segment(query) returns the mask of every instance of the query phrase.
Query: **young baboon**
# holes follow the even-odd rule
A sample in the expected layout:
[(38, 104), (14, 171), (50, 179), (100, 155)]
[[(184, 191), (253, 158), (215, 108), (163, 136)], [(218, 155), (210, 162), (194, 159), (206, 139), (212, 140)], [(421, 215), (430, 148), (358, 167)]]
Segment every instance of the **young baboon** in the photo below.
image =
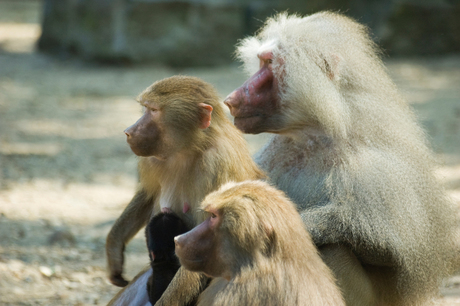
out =
[(214, 278), (210, 285), (200, 296), (198, 302), (198, 306), (239, 306), (243, 305), (262, 306), (296, 305), (301, 306), (336, 306), (345, 305), (332, 273), (321, 259), (292, 202), (280, 191), (261, 181), (247, 181), (239, 183), (228, 183), (206, 197), (200, 207), (208, 216), (205, 221), (190, 231), (174, 239), (176, 244), (176, 253), (183, 267), (192, 271), (202, 272)]
[[(128, 143), (135, 154), (140, 156), (139, 163), (140, 184), (137, 192), (122, 214), (116, 221), (107, 238), (106, 248), (110, 279), (113, 284), (124, 286), (128, 283), (122, 276), (125, 244), (155, 215), (162, 211), (173, 211), (192, 228), (200, 218), (195, 209), (206, 195), (228, 181), (238, 181), (264, 178), (263, 174), (252, 160), (242, 135), (227, 118), (214, 87), (198, 78), (181, 76), (176, 76), (156, 82), (145, 90), (138, 98), (139, 102), (144, 108), (144, 114), (136, 123), (125, 131)], [(186, 278), (187, 286), (194, 294), (186, 294), (185, 301), (193, 300), (194, 296), (199, 294), (198, 288), (207, 282), (202, 275), (195, 275)], [(146, 286), (137, 280), (132, 286)], [(125, 292), (136, 292), (132, 287)], [(189, 275), (186, 270), (179, 275)], [(112, 305), (118, 305), (115, 300)], [(146, 277), (137, 277), (142, 280)]]
[(417, 305), (428, 303), (436, 295), (440, 280), (450, 272), (454, 265), (454, 230), (456, 214), (433, 174), (435, 164), (423, 132), (416, 122), (413, 113), (387, 74), (365, 27), (347, 17), (329, 12), (322, 12), (303, 18), (283, 13), (268, 21), (257, 36), (244, 39), (240, 44), (237, 52), (247, 71), (255, 74), (225, 100), (234, 118), (235, 125), (246, 133), (270, 132), (275, 135), (258, 154), (255, 160), (269, 176), (272, 183), (282, 190), (295, 202), (304, 222), (324, 260), (335, 273), (348, 305)]
[(150, 302), (153, 304), (159, 299), (173, 278), (180, 266), (179, 260), (175, 255), (175, 250), (174, 237), (184, 233), (190, 229), (185, 222), (172, 212), (164, 213), (163, 212), (154, 216), (146, 227), (145, 233), (147, 242), (147, 248), (149, 252), (150, 261), (153, 274), (148, 280), (147, 287)]

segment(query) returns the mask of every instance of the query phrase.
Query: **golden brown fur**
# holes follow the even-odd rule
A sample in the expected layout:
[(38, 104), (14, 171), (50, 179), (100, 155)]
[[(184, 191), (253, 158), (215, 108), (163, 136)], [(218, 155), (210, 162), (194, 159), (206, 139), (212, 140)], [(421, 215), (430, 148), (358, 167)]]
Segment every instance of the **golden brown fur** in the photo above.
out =
[[(325, 306), (336, 306), (345, 305), (332, 273), (322, 261), (292, 202), (280, 191), (261, 181), (247, 181), (239, 183), (228, 183), (206, 197), (200, 207), (206, 212), (213, 213), (217, 225), (209, 230), (213, 235), (214, 241), (204, 254), (216, 254), (204, 260), (220, 262), (219, 272), (211, 269), (203, 271), (210, 275), (217, 276), (206, 290), (200, 295), (198, 305), (203, 306), (217, 305), (222, 306), (258, 305), (263, 306), (294, 305)], [(176, 251), (181, 262), (187, 255), (185, 242), (195, 239), (210, 239), (193, 230), (176, 238)], [(201, 242), (197, 241), (190, 248), (194, 247)], [(184, 267), (188, 268), (185, 261)]]
[[(123, 251), (125, 246), (134, 235), (162, 208), (170, 209), (193, 226), (200, 217), (195, 214), (196, 208), (206, 195), (228, 181), (239, 181), (264, 177), (251, 158), (245, 142), (240, 133), (227, 118), (214, 87), (195, 77), (175, 76), (154, 83), (139, 96), (139, 102), (146, 107), (145, 114), (152, 111), (153, 126), (158, 132), (159, 144), (155, 144), (154, 156), (144, 156), (139, 159), (140, 184), (137, 192), (122, 214), (115, 223), (108, 236), (106, 248), (111, 281), (124, 286), (122, 275), (123, 267)], [(203, 112), (203, 106), (212, 106), (211, 124), (207, 127), (202, 125), (210, 111)], [(143, 154), (147, 152), (141, 143), (130, 142), (132, 148), (142, 150)], [(195, 288), (200, 286), (199, 282), (190, 281), (189, 286)], [(189, 212), (183, 213), (184, 203), (190, 206)], [(129, 142), (131, 136), (127, 133)]]
[(293, 15), (281, 14), (268, 21), (257, 36), (244, 39), (238, 48), (238, 54), (251, 74), (260, 69), (258, 55), (273, 52), (273, 61), (270, 66), (279, 85), (278, 127), (264, 130), (276, 134), (256, 157), (256, 161), (268, 174), (272, 183), (285, 192), (296, 203), (302, 219), (324, 259), (338, 278), (348, 305), (415, 305), (428, 304), (437, 293), (440, 280), (452, 271), (455, 254), (454, 230), (456, 214), (434, 176), (435, 164), (424, 133), (415, 120), (414, 115), (387, 74), (365, 27), (342, 15), (328, 12), (322, 12), (303, 18)]

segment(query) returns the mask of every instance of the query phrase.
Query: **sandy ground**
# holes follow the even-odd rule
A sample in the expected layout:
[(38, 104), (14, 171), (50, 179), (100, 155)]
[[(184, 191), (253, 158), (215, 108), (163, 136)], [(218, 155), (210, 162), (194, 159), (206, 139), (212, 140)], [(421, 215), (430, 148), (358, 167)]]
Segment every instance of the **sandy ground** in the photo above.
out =
[[(1, 1), (0, 6), (0, 305), (90, 305), (105, 304), (119, 290), (106, 281), (104, 246), (106, 234), (133, 194), (137, 180), (136, 159), (126, 144), (123, 130), (137, 119), (141, 109), (134, 100), (139, 92), (156, 80), (179, 73), (201, 77), (215, 85), (223, 97), (242, 82), (245, 77), (236, 65), (216, 68), (175, 70), (158, 66), (134, 66), (114, 67), (91, 64), (65, 58), (56, 59), (34, 52), (34, 44), (40, 33), (40, 4), (36, 1)], [(387, 60), (389, 71), (417, 113), (428, 134), (441, 163), (439, 173), (454, 201), (460, 205), (460, 56), (425, 59)], [(143, 234), (139, 233), (127, 248), (126, 275), (131, 278), (148, 262)], [(441, 290), (446, 305), (460, 305), (460, 274), (447, 280)], [(254, 153), (268, 137), (264, 135), (247, 137)]]

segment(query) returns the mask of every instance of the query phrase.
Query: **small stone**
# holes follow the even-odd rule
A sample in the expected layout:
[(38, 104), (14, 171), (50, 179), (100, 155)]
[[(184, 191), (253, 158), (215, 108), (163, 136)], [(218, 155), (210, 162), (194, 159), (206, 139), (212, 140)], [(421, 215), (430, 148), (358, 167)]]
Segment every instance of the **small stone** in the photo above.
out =
[(40, 266), (39, 269), (40, 273), (45, 276), (47, 277), (51, 277), (53, 275), (53, 271), (48, 267), (44, 266)]

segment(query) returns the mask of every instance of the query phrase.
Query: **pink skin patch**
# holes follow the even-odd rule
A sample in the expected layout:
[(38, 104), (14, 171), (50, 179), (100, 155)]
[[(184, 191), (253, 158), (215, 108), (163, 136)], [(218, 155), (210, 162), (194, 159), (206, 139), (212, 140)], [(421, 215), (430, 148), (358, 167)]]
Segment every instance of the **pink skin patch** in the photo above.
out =
[(270, 51), (266, 51), (259, 54), (258, 53), (258, 57), (260, 61), (260, 67), (261, 67), (268, 61), (270, 65), (272, 63), (269, 61), (273, 60), (273, 53)]
[(190, 209), (190, 204), (188, 202), (184, 202), (183, 211), (184, 214), (188, 212)]
[[(183, 212), (184, 214), (188, 212), (189, 212), (189, 211), (191, 207), (189, 203), (188, 202), (184, 202), (183, 208)], [(167, 207), (163, 207), (162, 209), (161, 207), (161, 212), (165, 214), (172, 213), (172, 212), (171, 208)]]

